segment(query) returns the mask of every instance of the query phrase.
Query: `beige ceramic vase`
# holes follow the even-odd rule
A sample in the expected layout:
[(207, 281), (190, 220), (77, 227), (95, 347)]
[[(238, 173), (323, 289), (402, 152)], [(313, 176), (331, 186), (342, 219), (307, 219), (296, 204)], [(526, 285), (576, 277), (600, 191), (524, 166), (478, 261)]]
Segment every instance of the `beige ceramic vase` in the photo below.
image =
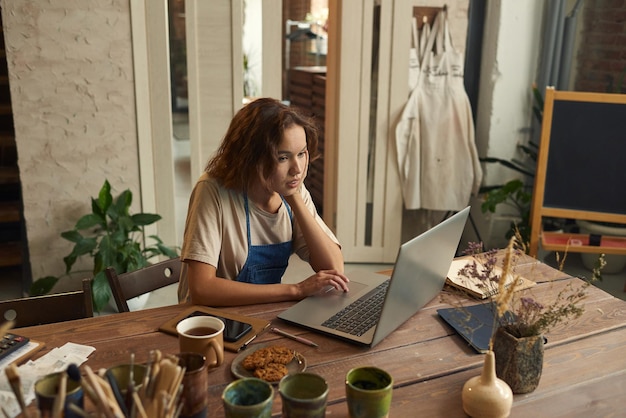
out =
[(484, 366), (481, 375), (472, 378), (467, 381), (463, 387), (462, 396), (463, 409), (467, 414), (473, 418), (507, 418), (510, 414), (513, 398), (512, 389), (502, 380), (497, 378), (495, 368), (495, 357), (493, 351), (488, 351), (485, 356)]

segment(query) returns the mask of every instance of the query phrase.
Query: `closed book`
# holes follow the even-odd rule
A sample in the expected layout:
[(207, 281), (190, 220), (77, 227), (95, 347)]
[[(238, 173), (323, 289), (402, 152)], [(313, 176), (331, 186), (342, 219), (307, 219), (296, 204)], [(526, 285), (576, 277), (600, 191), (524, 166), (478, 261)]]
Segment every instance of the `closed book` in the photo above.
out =
[[(436, 313), (443, 319), (479, 353), (486, 353), (489, 349), (489, 342), (494, 330), (495, 322), (495, 304), (487, 302), (469, 306), (438, 309)], [(515, 316), (510, 312), (505, 312), (505, 318), (506, 322), (512, 322)]]

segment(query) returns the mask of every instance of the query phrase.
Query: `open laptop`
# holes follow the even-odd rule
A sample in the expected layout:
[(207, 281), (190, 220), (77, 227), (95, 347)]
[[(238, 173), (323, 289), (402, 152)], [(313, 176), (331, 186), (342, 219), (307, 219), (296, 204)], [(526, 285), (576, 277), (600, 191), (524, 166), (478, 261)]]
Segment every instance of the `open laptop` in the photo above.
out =
[[(391, 277), (367, 271), (354, 270), (345, 273), (350, 280), (350, 291), (346, 293), (332, 289), (320, 295), (309, 296), (278, 315), (281, 320), (363, 345), (374, 346), (402, 324), (442, 291), (450, 265), (458, 247), (469, 213), (469, 206), (439, 224), (402, 245), (399, 250)], [(371, 297), (376, 298), (377, 289), (379, 294), (378, 308), (367, 307), (363, 313), (352, 313), (346, 314), (350, 319), (347, 324), (337, 324), (338, 320), (337, 314)]]

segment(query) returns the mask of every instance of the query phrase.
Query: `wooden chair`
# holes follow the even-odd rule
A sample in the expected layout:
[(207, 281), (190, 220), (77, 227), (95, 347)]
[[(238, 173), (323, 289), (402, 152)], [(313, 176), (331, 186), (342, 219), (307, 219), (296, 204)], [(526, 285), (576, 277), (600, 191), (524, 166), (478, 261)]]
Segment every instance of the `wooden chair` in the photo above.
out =
[(149, 292), (178, 282), (182, 266), (181, 259), (177, 257), (131, 272), (129, 272), (118, 275), (113, 267), (109, 267), (104, 271), (108, 280), (119, 312), (130, 312), (127, 300), (144, 294)]
[(93, 317), (92, 278), (82, 279), (82, 290), (53, 294), (0, 301), (0, 312), (3, 320), (11, 320), (15, 321), (15, 328), (46, 324), (90, 317)]

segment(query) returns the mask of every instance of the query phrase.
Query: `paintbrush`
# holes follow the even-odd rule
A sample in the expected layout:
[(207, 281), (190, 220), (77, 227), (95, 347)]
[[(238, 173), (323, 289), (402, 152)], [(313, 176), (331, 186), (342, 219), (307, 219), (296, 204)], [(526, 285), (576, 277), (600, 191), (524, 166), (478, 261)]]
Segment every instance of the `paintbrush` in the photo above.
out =
[(136, 391), (134, 381), (134, 369), (135, 357), (134, 353), (131, 353), (130, 358), (130, 362), (128, 382), (126, 390), (125, 403), (128, 411), (132, 411), (133, 407), (134, 398), (133, 396)]
[[(85, 377), (86, 382), (92, 389), (96, 399), (95, 400), (96, 405), (99, 411), (104, 414), (108, 418), (116, 418), (110, 407), (110, 401), (111, 401), (105, 393), (98, 379), (98, 377), (89, 366), (85, 366), (84, 370), (86, 374)], [(116, 401), (112, 399), (114, 402)]]
[(52, 416), (54, 418), (62, 418), (65, 404), (66, 393), (66, 389), (68, 377), (68, 373), (61, 373), (59, 378), (58, 391), (53, 403)]
[(14, 363), (12, 363), (5, 368), (5, 372), (13, 392), (18, 402), (23, 414), (25, 418), (30, 418), (30, 415), (27, 410), (21, 386), (21, 382), (18, 370)]
[(4, 337), (10, 329), (12, 329), (15, 323), (13, 322), (15, 321), (7, 321), (1, 324), (0, 325), (0, 338)]
[(106, 379), (107, 379), (114, 397), (120, 409), (125, 416), (129, 416), (129, 410), (126, 404), (125, 399), (122, 394), (122, 392), (116, 379), (113, 373), (109, 369), (105, 374)]

